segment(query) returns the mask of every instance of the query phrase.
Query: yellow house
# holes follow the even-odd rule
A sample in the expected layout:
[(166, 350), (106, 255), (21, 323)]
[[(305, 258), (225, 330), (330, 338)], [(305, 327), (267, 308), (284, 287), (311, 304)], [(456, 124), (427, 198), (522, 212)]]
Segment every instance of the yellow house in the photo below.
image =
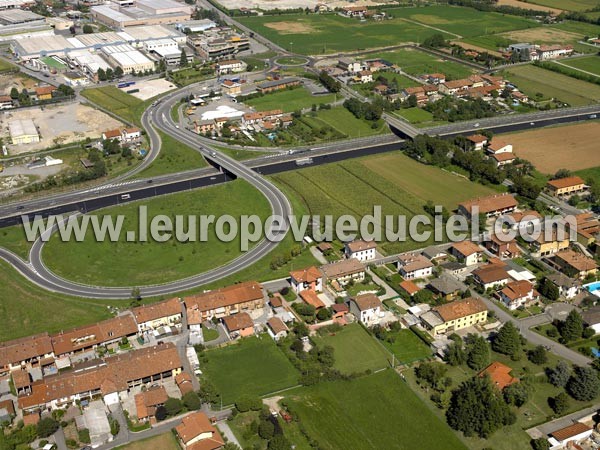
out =
[(555, 232), (551, 238), (546, 238), (545, 233), (542, 231), (536, 241), (531, 242), (531, 249), (533, 257), (540, 257), (554, 254), (558, 252), (569, 248), (570, 242), (569, 237), (569, 233), (565, 232), (560, 240)]
[(554, 196), (557, 197), (568, 195), (577, 194), (585, 191), (587, 187), (584, 180), (577, 176), (573, 176), (569, 177), (548, 181), (546, 188), (549, 193)]
[(471, 297), (466, 299), (459, 300), (439, 306), (433, 308), (421, 316), (421, 320), (426, 329), (434, 336), (450, 333), (487, 321), (487, 308), (483, 301), (479, 299)]

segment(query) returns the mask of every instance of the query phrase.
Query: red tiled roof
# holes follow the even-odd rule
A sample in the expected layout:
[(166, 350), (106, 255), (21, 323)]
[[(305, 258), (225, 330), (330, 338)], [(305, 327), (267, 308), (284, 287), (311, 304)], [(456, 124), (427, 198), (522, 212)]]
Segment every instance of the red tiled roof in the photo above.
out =
[(458, 300), (443, 305), (437, 306), (433, 308), (442, 318), (446, 322), (473, 315), (487, 310), (487, 308), (483, 301), (479, 299), (471, 297), (466, 299)]
[(162, 318), (176, 315), (182, 313), (182, 309), (181, 304), (178, 298), (173, 298), (161, 302), (137, 307), (132, 309), (136, 322), (139, 324), (155, 320)]
[(463, 241), (452, 244), (452, 248), (459, 252), (463, 256), (467, 257), (476, 253), (479, 253), (483, 251), (478, 245), (468, 240)]
[(582, 423), (578, 422), (563, 428), (555, 431), (551, 433), (551, 437), (552, 436), (559, 441), (563, 441), (583, 433), (589, 432), (592, 428)]
[(470, 213), (474, 206), (479, 206), (479, 213), (490, 213), (507, 209), (514, 208), (519, 205), (513, 195), (506, 193), (504, 194), (494, 195), (483, 197), (460, 203), (460, 206)]
[(356, 296), (352, 299), (357, 306), (360, 311), (365, 311), (370, 309), (374, 309), (381, 306), (382, 304), (378, 297), (375, 294), (369, 293), (368, 294), (364, 294)]
[(317, 309), (325, 307), (325, 305), (323, 302), (313, 290), (307, 289), (300, 292), (299, 295), (304, 302), (315, 307)]
[(241, 330), (249, 328), (253, 328), (254, 324), (253, 320), (248, 313), (242, 312), (237, 314), (224, 317), (223, 321), (228, 331), (232, 332)]
[(316, 282), (322, 277), (322, 273), (318, 268), (314, 266), (309, 267), (304, 269), (292, 271), (290, 273), (291, 277), (298, 282), (303, 283), (311, 283)]
[(581, 185), (585, 185), (585, 181), (581, 178), (577, 176), (568, 177), (549, 181), (548, 180), (548, 184), (556, 189), (562, 189), (575, 186)]
[(499, 362), (495, 361), (488, 366), (479, 373), (479, 376), (489, 375), (492, 383), (501, 390), (510, 385), (519, 382), (519, 379), (511, 376), (510, 373), (513, 369)]
[(214, 310), (220, 308), (262, 299), (263, 295), (262, 287), (257, 281), (248, 281), (223, 288), (196, 295), (185, 297), (184, 301), (188, 310), (197, 310), (202, 312)]
[(420, 291), (421, 289), (415, 283), (410, 280), (405, 280), (400, 283), (399, 282), (399, 286), (411, 296)]
[(270, 327), (274, 334), (277, 334), (283, 332), (288, 331), (288, 328), (282, 320), (278, 317), (271, 317), (267, 322), (268, 326)]
[(205, 448), (217, 448), (224, 445), (224, 442), (216, 428), (211, 424), (205, 413), (198, 411), (184, 417), (181, 424), (175, 427), (175, 431), (185, 445), (202, 434), (211, 433), (211, 437), (199, 442), (207, 441), (211, 441), (217, 446)]

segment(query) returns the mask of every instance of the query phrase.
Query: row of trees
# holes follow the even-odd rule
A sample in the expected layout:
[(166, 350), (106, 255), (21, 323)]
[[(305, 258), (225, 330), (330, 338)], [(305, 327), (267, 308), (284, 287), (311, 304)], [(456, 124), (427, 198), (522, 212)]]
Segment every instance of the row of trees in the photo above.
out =
[(110, 81), (121, 78), (124, 74), (122, 69), (119, 65), (115, 69), (109, 68), (105, 70), (101, 68), (98, 69), (97, 76), (99, 81)]

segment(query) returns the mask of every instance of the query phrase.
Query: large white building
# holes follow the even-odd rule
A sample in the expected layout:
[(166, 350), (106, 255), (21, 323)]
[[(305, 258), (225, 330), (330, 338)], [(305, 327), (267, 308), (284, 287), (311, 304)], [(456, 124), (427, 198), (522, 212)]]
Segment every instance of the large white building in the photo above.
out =
[(36, 127), (32, 119), (22, 119), (20, 120), (13, 120), (9, 122), (9, 130), (11, 138), (13, 144), (17, 145), (26, 144), (36, 143), (40, 141), (40, 138)]
[(118, 1), (92, 7), (90, 11), (93, 18), (98, 21), (115, 28), (122, 28), (140, 25), (171, 24), (185, 21), (191, 18), (192, 10), (191, 6), (172, 0), (126, 0), (124, 1)]
[(138, 73), (154, 70), (154, 62), (152, 61), (132, 46), (128, 44), (120, 44), (122, 45), (107, 46), (102, 48), (101, 51), (106, 57), (108, 61), (114, 68), (119, 67), (123, 70), (123, 73), (127, 74), (135, 72)]

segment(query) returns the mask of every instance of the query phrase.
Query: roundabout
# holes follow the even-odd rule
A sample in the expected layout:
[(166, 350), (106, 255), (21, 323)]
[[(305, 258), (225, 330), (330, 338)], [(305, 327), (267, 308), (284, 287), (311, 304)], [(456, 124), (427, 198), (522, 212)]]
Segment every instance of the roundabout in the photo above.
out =
[(274, 59), (274, 63), (282, 67), (295, 67), (302, 66), (306, 65), (310, 63), (310, 58), (306, 57), (298, 56), (285, 56)]

